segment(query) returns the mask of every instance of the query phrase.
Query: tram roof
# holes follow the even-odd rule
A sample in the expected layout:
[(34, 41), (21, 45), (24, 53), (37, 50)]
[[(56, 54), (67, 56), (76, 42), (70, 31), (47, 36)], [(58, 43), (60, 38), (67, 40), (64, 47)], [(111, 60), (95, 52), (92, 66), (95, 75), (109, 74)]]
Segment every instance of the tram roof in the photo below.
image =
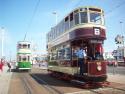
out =
[(27, 41), (18, 41), (18, 44), (31, 44), (31, 42)]
[[(87, 8), (87, 9), (93, 9), (94, 12), (94, 9), (95, 9), (95, 11), (99, 12), (97, 10), (100, 10), (100, 12), (104, 13), (104, 12), (102, 8), (96, 6), (81, 6), (74, 9), (65, 16), (64, 17), (62, 20), (58, 22), (58, 24), (53, 27), (51, 27), (51, 29), (56, 27), (56, 26), (58, 26), (58, 24), (60, 24), (66, 17), (69, 16), (69, 15), (77, 10), (83, 8), (83, 9)], [(48, 33), (51, 32), (51, 30)], [(98, 9), (96, 10), (96, 9)]]

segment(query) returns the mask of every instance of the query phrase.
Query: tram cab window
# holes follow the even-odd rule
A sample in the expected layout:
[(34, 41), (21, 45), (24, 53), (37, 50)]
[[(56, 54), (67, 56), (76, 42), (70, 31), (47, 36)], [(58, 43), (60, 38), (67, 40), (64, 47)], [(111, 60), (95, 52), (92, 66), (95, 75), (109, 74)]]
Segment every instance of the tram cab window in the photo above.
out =
[(95, 59), (98, 60), (102, 60), (103, 58), (103, 49), (102, 44), (96, 44), (95, 51)]
[(101, 13), (90, 12), (90, 22), (98, 24), (101, 24), (102, 20), (101, 22)]

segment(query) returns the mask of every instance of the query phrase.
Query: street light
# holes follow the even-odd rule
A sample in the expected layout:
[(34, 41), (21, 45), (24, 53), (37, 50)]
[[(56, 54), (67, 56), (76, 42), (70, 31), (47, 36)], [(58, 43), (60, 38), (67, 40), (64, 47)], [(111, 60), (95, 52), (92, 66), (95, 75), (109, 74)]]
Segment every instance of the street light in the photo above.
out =
[(57, 24), (57, 12), (55, 11), (51, 14), (54, 14), (56, 18), (56, 26)]
[(124, 22), (120, 21), (121, 27), (122, 36), (123, 48), (123, 57), (125, 63), (125, 54), (124, 41), (124, 36), (123, 27), (123, 23)]
[(124, 36), (123, 27), (123, 23), (124, 22), (120, 21), (121, 27), (121, 32), (122, 36), (123, 46), (124, 48)]

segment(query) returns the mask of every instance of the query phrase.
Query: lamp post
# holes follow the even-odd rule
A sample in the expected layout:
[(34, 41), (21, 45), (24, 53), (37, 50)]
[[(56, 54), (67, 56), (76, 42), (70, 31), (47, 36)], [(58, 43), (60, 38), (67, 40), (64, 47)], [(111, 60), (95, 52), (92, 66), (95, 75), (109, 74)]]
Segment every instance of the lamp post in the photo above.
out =
[(125, 63), (125, 54), (124, 41), (124, 36), (123, 27), (123, 23), (124, 22), (120, 21), (121, 26), (122, 38), (123, 50), (123, 57)]
[(4, 30), (5, 32), (4, 27), (2, 27), (0, 28), (1, 34), (1, 58), (3, 58), (4, 54), (4, 48), (3, 50), (4, 46)]
[(51, 14), (54, 14), (56, 18), (56, 26), (57, 24), (57, 12), (55, 11)]

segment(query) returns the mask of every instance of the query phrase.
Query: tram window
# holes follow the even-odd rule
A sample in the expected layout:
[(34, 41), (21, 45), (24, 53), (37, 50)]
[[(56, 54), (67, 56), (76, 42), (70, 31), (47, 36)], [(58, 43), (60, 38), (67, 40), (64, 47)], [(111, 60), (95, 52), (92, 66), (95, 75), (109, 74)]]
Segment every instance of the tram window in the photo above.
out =
[(21, 44), (18, 44), (18, 48), (21, 48)]
[(25, 44), (23, 44), (23, 48), (27, 48), (27, 45)]
[(65, 20), (66, 23), (68, 21), (68, 17), (66, 17)]
[(79, 24), (79, 13), (77, 13), (73, 16), (75, 16), (75, 25), (78, 24)]
[(79, 10), (78, 9), (74, 11), (74, 13), (78, 13)]
[(101, 10), (99, 9), (93, 8), (89, 8), (90, 11), (94, 11), (101, 12)]
[(70, 59), (71, 53), (71, 52), (70, 48), (65, 48), (65, 49), (64, 53), (65, 51), (64, 55), (64, 59)]
[(87, 12), (80, 12), (81, 19), (81, 23), (87, 23)]
[(30, 44), (28, 44), (28, 48), (30, 48)]
[(25, 61), (28, 59), (25, 57), (23, 57), (22, 60)]
[(88, 9), (86, 8), (80, 8), (80, 11), (86, 11)]
[(69, 18), (67, 16), (65, 19), (65, 30), (68, 30), (69, 28)]
[(21, 61), (21, 56), (19, 56), (19, 61)]
[(28, 61), (30, 61), (30, 56), (28, 56)]
[(90, 22), (92, 22), (97, 24), (101, 24), (101, 17), (100, 13), (90, 13)]
[(73, 19), (73, 13), (71, 13), (70, 16), (70, 21), (74, 20)]
[(71, 13), (70, 16), (70, 29), (73, 25), (73, 13)]

